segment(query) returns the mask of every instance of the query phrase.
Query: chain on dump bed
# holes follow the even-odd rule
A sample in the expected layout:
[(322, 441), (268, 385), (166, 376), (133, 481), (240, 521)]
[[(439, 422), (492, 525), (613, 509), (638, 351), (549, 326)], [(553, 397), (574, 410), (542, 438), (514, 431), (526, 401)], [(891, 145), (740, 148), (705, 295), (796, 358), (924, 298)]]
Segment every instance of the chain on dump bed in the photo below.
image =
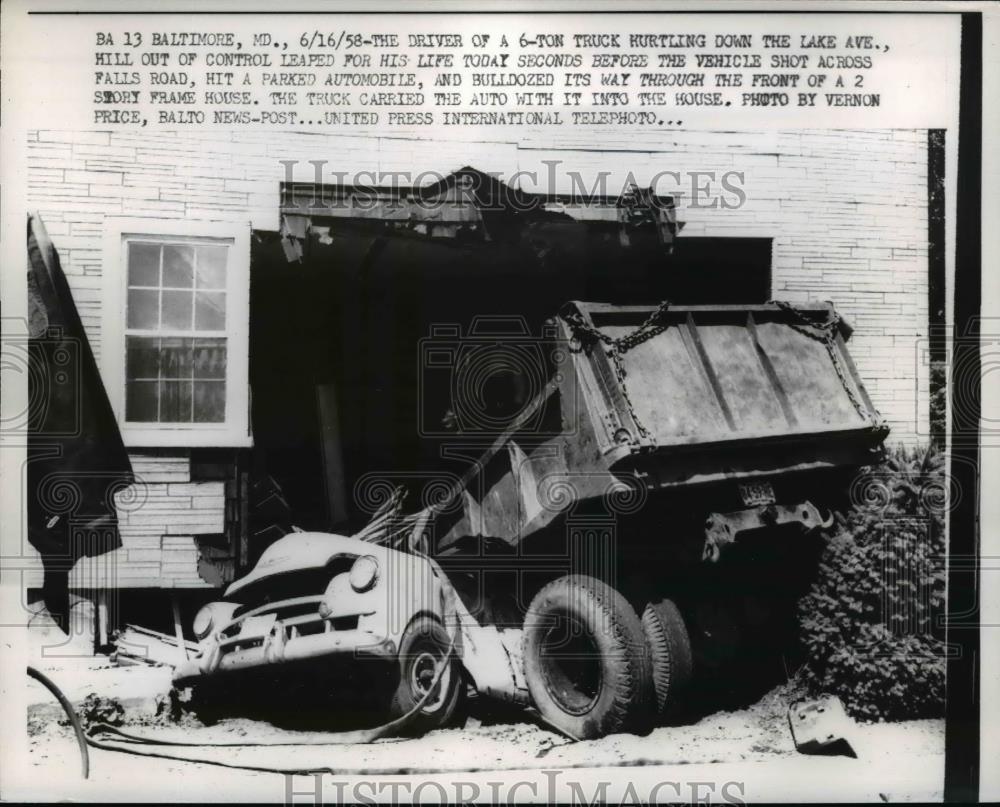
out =
[(853, 384), (850, 380), (841, 360), (835, 340), (835, 335), (841, 322), (841, 316), (833, 310), (825, 322), (819, 323), (810, 320), (791, 304), (785, 301), (773, 300), (769, 302), (791, 315), (793, 321), (787, 323), (796, 331), (824, 344), (840, 381), (851, 403), (859, 415), (864, 419), (879, 419), (877, 413), (871, 412), (857, 395)]
[(621, 356), (627, 351), (665, 331), (667, 327), (661, 320), (671, 305), (669, 300), (664, 300), (640, 326), (630, 333), (616, 339), (609, 336), (587, 322), (578, 311), (560, 311), (561, 318), (570, 325), (576, 337), (582, 342), (584, 335), (607, 346), (607, 352), (614, 366), (617, 381), (623, 397), (638, 431), (643, 437), (650, 438), (651, 434), (640, 421), (628, 393), (626, 382), (626, 371)]
[[(610, 337), (591, 324), (577, 311), (564, 311), (559, 314), (572, 328), (575, 336), (583, 342), (582, 335), (607, 346), (623, 396), (638, 430), (645, 437), (652, 436), (637, 417), (625, 384), (626, 371), (621, 356), (630, 349), (665, 331), (667, 327), (661, 320), (671, 304), (665, 299), (637, 330), (617, 339)], [(773, 300), (769, 302), (791, 315), (790, 327), (825, 346), (834, 368), (851, 404), (862, 418), (880, 421), (878, 414), (869, 410), (858, 396), (841, 359), (835, 340), (835, 334), (842, 319), (834, 310), (825, 322), (819, 323), (810, 320), (791, 304), (785, 301)]]

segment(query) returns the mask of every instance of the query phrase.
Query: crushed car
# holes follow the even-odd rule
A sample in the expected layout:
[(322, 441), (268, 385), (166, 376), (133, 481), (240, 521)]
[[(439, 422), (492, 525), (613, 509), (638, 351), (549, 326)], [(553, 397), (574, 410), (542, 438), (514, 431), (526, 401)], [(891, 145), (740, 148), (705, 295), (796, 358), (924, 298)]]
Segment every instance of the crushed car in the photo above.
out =
[(411, 729), (424, 731), (448, 724), (455, 716), (465, 685), (447, 626), (448, 586), (426, 558), (353, 537), (317, 532), (293, 532), (267, 547), (250, 573), (230, 584), (223, 599), (207, 604), (196, 614), (192, 628), (200, 644), (194, 657), (177, 666), (173, 684), (179, 689), (203, 687), (212, 694), (245, 677), (275, 674), (287, 680), (308, 666), (357, 673), (365, 684), (383, 691), (389, 720), (411, 714)]

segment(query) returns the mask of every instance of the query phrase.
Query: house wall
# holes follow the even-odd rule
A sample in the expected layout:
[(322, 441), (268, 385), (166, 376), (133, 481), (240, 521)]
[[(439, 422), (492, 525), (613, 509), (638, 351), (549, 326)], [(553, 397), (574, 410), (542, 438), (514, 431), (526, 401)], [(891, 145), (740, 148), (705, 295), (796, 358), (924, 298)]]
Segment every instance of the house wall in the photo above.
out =
[[(29, 205), (40, 213), (60, 255), (95, 354), (100, 354), (104, 220), (109, 215), (248, 221), (257, 229), (278, 229), (279, 183), (291, 176), (298, 181), (315, 180), (314, 160), (322, 161), (323, 179), (336, 183), (335, 172), (429, 172), (428, 182), (467, 164), (509, 178), (516, 172), (536, 172), (538, 183), (522, 173), (521, 187), (534, 192), (569, 192), (571, 171), (579, 172), (588, 190), (604, 171), (607, 193), (618, 193), (630, 174), (641, 187), (659, 172), (742, 171), (746, 202), (735, 210), (693, 205), (686, 182), (678, 206), (684, 236), (773, 238), (772, 296), (791, 301), (832, 300), (855, 329), (850, 351), (875, 403), (892, 427), (891, 441), (916, 442), (928, 433), (928, 378), (919, 351), (927, 330), (927, 136), (925, 131), (817, 131), (737, 132), (673, 131), (653, 136), (582, 133), (561, 137), (555, 147), (548, 133), (528, 134), (513, 142), (445, 142), (435, 139), (248, 132), (102, 132), (38, 131), (29, 135)], [(187, 452), (147, 454), (134, 452), (137, 473), (147, 483), (146, 502), (122, 514), (123, 546), (114, 562), (120, 585), (200, 586), (193, 535), (223, 532), (223, 482), (192, 483)], [(656, 190), (666, 194), (674, 188), (661, 179)]]

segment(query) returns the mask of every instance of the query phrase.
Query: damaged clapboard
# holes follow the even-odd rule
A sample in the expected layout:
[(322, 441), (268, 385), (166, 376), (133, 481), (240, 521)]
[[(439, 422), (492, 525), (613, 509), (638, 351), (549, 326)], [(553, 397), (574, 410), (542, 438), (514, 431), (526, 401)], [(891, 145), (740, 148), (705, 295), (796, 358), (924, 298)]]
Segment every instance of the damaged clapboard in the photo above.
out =
[(198, 644), (185, 640), (180, 647), (177, 638), (151, 629), (135, 625), (127, 625), (116, 635), (114, 657), (119, 665), (134, 663), (160, 664), (174, 666), (196, 650)]

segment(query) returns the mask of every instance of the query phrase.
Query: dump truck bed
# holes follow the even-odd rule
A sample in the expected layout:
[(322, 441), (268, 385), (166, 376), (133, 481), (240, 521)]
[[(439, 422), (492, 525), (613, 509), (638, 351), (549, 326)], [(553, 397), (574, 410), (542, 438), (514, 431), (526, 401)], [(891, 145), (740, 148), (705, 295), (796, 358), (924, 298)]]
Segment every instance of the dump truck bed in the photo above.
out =
[(618, 306), (590, 303), (570, 303), (563, 311), (564, 336), (581, 349), (574, 351), (580, 413), (589, 419), (605, 452), (615, 454), (757, 440), (793, 440), (822, 435), (866, 435), (879, 444), (888, 432), (863, 386), (844, 344), (851, 330), (828, 303), (794, 307), (776, 302), (754, 306), (671, 306), (661, 310), (653, 323), (647, 321), (658, 309), (654, 306)]
[(555, 323), (554, 368), (548, 383), (454, 485), (451, 495), (433, 510), (461, 514), (444, 528), (443, 546), (468, 535), (490, 536), (516, 545), (582, 503), (605, 501), (616, 512), (633, 512), (632, 504), (613, 501), (624, 484), (662, 493), (677, 506), (694, 505), (696, 496), (721, 512), (740, 508), (739, 485), (757, 485), (780, 504), (816, 498), (842, 483), (844, 475), (877, 459), (889, 430), (873, 406), (844, 345), (851, 332), (829, 303), (791, 307), (781, 303), (744, 306), (619, 306), (580, 302), (566, 304)]

